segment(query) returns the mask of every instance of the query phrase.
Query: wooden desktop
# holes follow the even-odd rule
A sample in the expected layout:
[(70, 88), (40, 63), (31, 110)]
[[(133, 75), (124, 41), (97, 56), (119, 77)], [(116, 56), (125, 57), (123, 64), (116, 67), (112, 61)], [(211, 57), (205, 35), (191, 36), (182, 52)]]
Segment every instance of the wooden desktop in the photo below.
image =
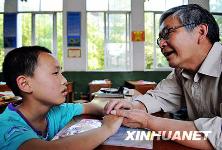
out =
[(142, 94), (145, 94), (147, 91), (155, 88), (157, 84), (154, 82), (149, 82), (141, 80), (137, 80), (139, 81), (125, 81), (125, 86), (131, 89), (134, 89), (138, 91)]

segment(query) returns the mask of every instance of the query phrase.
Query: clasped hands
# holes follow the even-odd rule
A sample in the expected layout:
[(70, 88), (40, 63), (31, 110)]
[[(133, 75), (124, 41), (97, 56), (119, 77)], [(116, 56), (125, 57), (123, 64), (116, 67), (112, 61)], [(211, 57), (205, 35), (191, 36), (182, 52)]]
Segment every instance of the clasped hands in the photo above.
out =
[(135, 109), (133, 103), (129, 101), (125, 100), (124, 100), (115, 99), (111, 100), (106, 104), (104, 108), (105, 114), (110, 114), (115, 115), (121, 117), (123, 117), (123, 122), (121, 123), (125, 126), (133, 128), (147, 128), (148, 124), (148, 122), (149, 114), (143, 110)]

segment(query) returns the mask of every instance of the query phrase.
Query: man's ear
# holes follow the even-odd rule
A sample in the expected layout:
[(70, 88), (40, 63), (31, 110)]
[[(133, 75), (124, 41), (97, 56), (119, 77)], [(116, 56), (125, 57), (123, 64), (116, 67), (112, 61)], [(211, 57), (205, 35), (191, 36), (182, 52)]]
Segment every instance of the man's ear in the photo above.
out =
[(198, 39), (198, 44), (202, 41), (207, 38), (208, 29), (208, 25), (206, 24), (202, 24), (198, 25), (199, 38)]
[(28, 77), (23, 75), (21, 75), (17, 77), (16, 81), (18, 86), (20, 90), (26, 93), (31, 93), (32, 91), (32, 87), (30, 85)]

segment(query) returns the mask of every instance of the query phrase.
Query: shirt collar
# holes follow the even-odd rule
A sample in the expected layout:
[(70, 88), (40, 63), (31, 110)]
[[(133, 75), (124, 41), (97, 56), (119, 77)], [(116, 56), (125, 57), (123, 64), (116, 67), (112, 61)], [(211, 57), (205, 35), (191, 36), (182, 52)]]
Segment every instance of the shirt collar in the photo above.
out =
[(198, 82), (200, 78), (201, 74), (210, 76), (215, 77), (219, 77), (221, 73), (222, 68), (222, 64), (221, 60), (222, 56), (222, 46), (220, 42), (215, 42), (201, 66), (198, 71), (195, 75), (193, 75), (188, 72), (184, 70), (182, 70), (182, 75), (186, 78), (191, 79), (193, 78), (195, 82)]
[(221, 73), (221, 66), (222, 50), (222, 45), (218, 42), (216, 42), (211, 49), (208, 54), (201, 66), (199, 70), (198, 69), (198, 73), (199, 73), (210, 76), (215, 77), (219, 77)]

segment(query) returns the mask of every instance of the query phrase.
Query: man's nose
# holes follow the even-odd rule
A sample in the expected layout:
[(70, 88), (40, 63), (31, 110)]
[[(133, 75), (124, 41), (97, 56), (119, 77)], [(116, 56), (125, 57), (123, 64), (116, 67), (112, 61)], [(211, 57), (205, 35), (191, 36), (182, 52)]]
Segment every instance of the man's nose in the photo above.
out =
[(167, 45), (167, 40), (166, 40), (162, 38), (159, 43), (159, 47), (162, 49), (163, 48)]

